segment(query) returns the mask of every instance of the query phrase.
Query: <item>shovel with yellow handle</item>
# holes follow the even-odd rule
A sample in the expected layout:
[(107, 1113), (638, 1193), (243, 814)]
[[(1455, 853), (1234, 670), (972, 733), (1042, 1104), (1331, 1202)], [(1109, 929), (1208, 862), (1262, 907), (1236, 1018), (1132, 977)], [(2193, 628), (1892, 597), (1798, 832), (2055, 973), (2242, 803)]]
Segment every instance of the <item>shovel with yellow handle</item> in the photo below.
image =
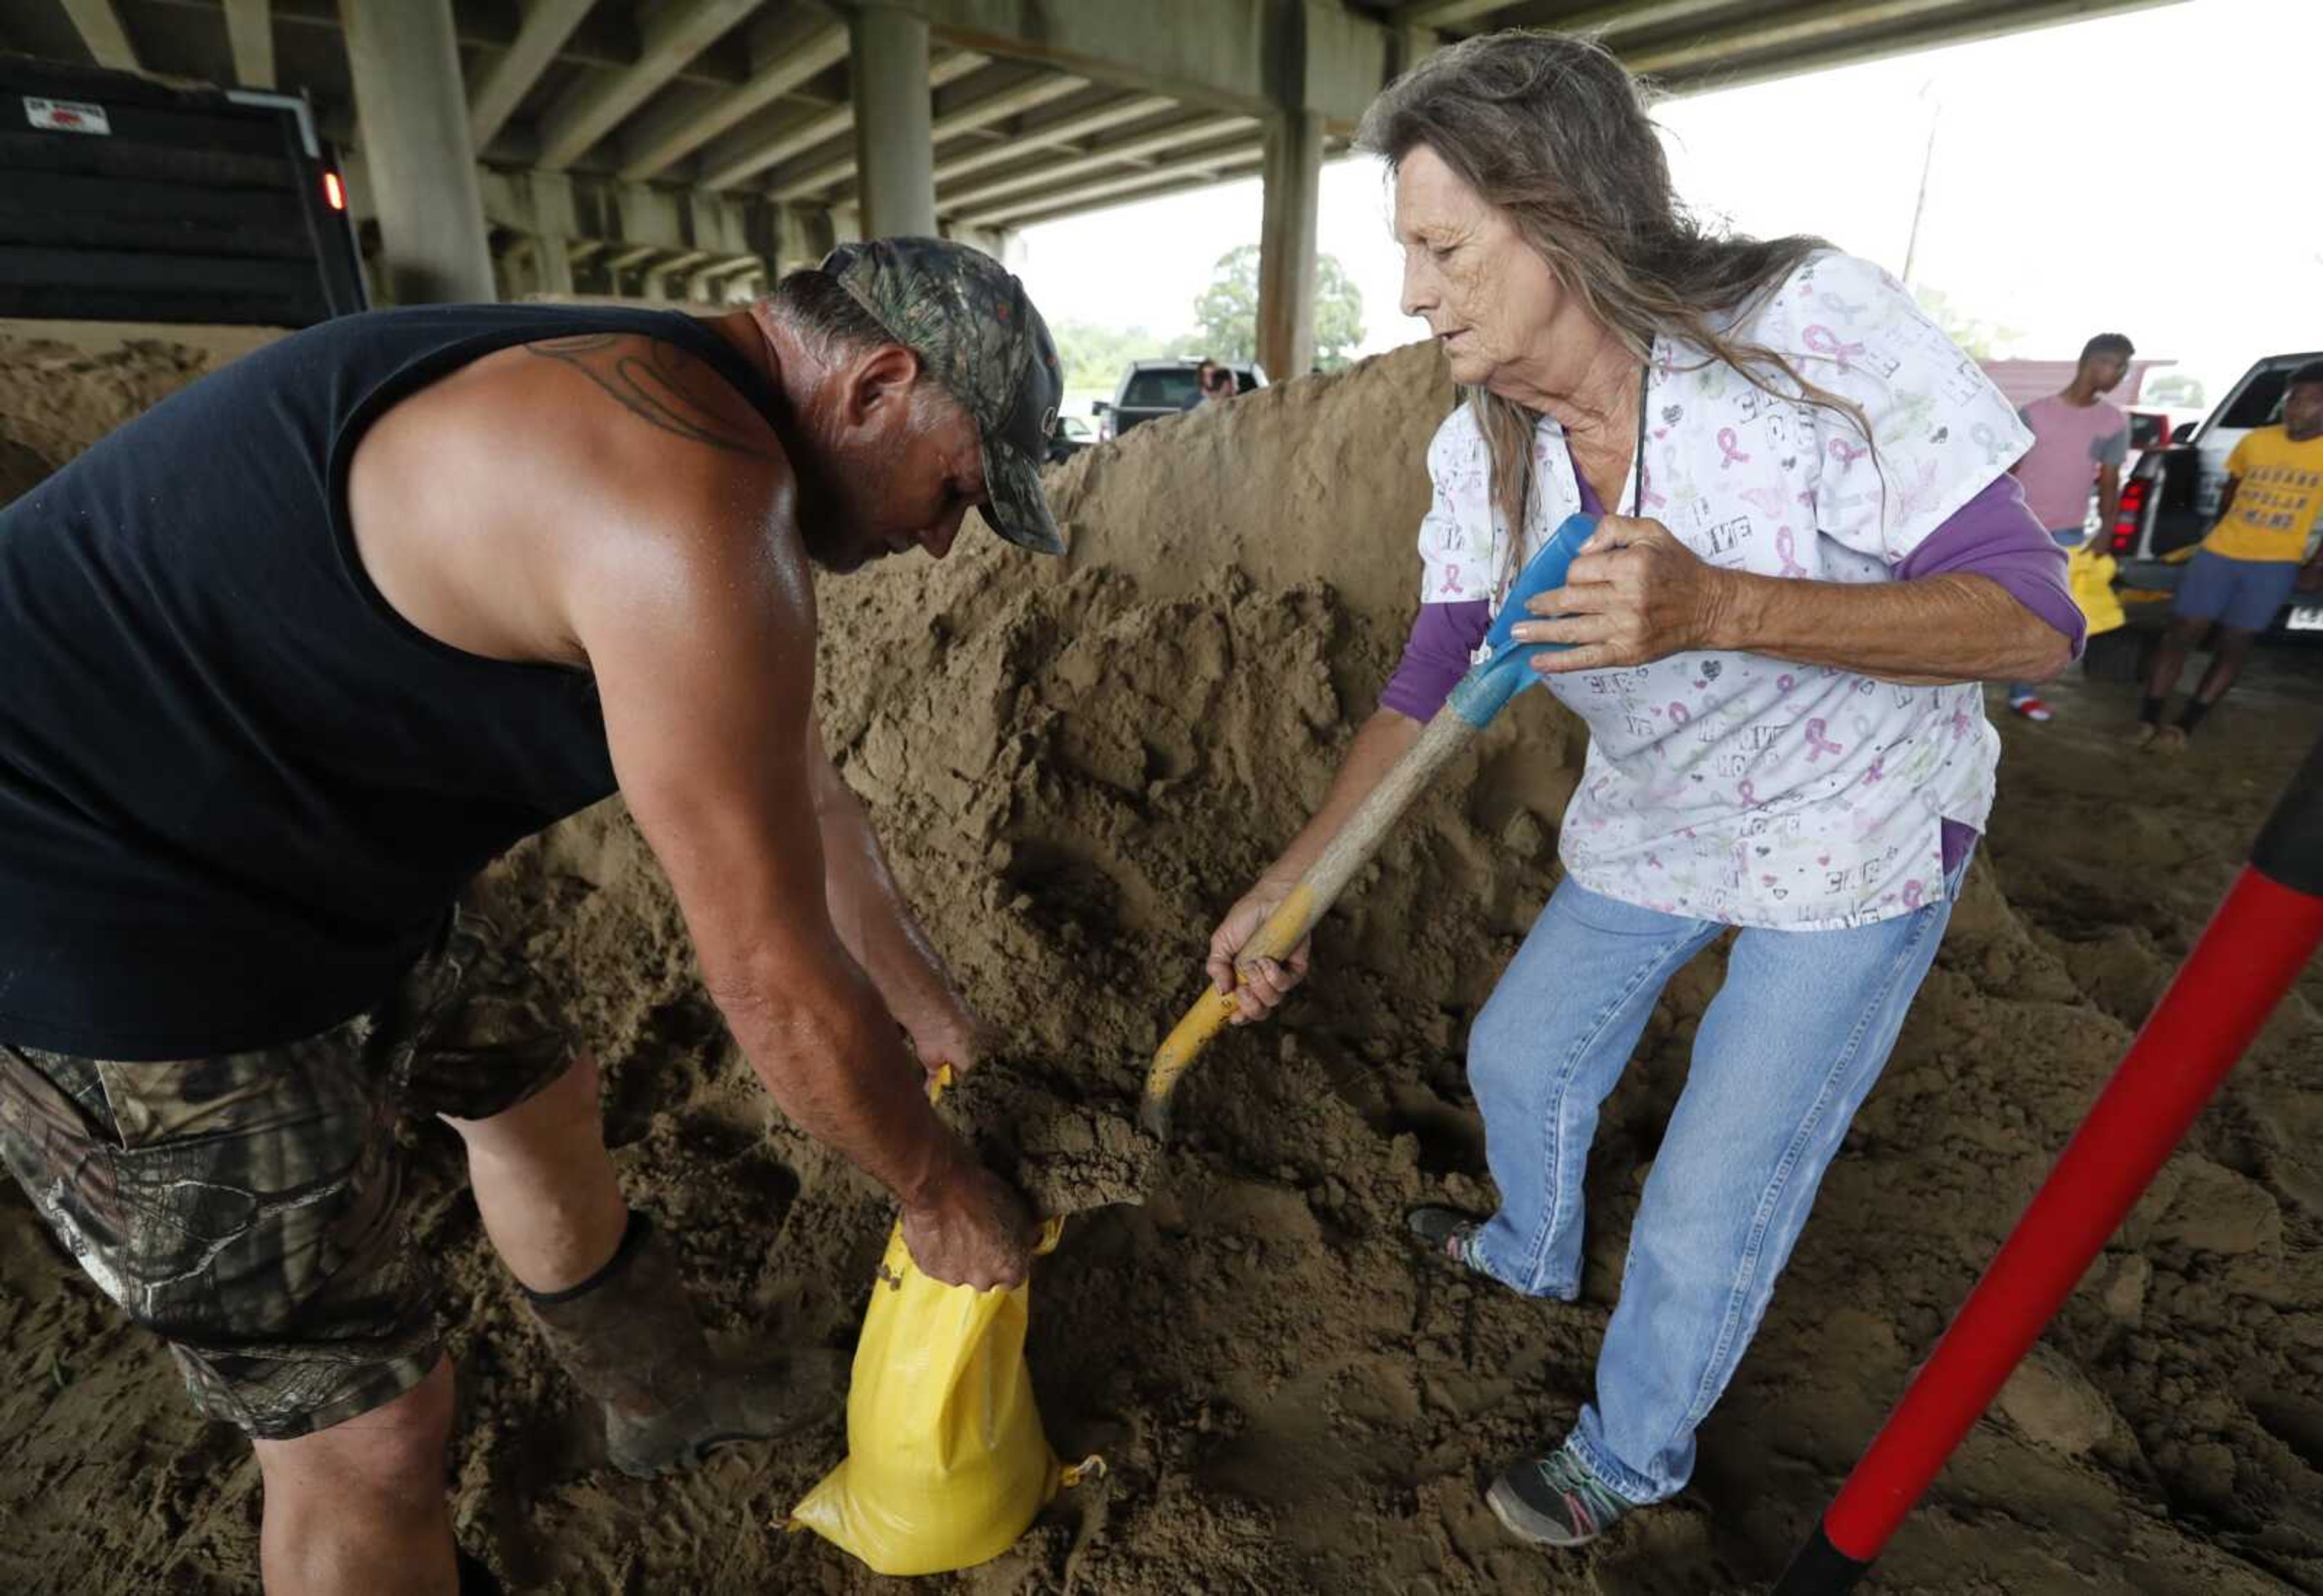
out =
[[(1485, 638), (1486, 655), (1457, 683), (1445, 706), (1429, 720), (1417, 743), (1400, 757), (1241, 950), (1236, 968), (1244, 971), (1261, 959), (1284, 960), (1307, 937), (1416, 798), (1534, 676), (1528, 661), (1540, 649), (1561, 645), (1527, 645), (1513, 640), (1511, 628), (1528, 617), (1527, 601), (1563, 586), (1572, 560), (1596, 528), (1596, 518), (1578, 514), (1567, 518), (1545, 546), (1524, 565)], [(1169, 1136), (1172, 1094), (1180, 1077), (1236, 1010), (1235, 998), (1211, 986), (1196, 1000), (1159, 1049), (1149, 1071), (1140, 1112), (1141, 1124), (1159, 1140)]]

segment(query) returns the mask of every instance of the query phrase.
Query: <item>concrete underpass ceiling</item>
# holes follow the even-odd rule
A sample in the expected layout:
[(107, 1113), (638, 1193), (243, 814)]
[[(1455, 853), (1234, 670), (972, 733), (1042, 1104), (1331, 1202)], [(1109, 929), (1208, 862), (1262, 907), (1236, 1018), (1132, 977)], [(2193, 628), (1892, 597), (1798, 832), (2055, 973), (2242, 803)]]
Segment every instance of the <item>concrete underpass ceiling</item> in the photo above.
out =
[[(933, 23), (931, 84), (939, 215), (950, 225), (1007, 229), (1256, 172), (1262, 161), (1263, 106), (1224, 81), (1214, 95), (1181, 73), (1161, 84), (1140, 58), (1139, 38), (1172, 26), (1244, 25), (1244, 38), (1319, 8), (1382, 66), (1437, 40), (1513, 25), (1598, 28), (1628, 60), (1680, 89), (1737, 82), (2173, 0), (1063, 0), (1133, 18), (1113, 56), (1058, 53), (1037, 24), (1055, 0), (904, 0)], [(453, 0), (464, 83), (484, 164), (503, 170), (557, 170), (585, 177), (827, 207), (855, 203), (855, 143), (844, 15), (806, 0)], [(304, 91), (335, 138), (360, 147), (337, 0), (10, 0), (0, 11), (0, 48), (209, 80)], [(1329, 149), (1344, 148), (1346, 115), (1333, 114)]]
[(1380, 0), (1351, 6), (1391, 26), (1426, 28), (1451, 40), (1515, 26), (1598, 32), (1631, 68), (1679, 92), (1731, 86), (2154, 5), (2181, 4), (2184, 0)]

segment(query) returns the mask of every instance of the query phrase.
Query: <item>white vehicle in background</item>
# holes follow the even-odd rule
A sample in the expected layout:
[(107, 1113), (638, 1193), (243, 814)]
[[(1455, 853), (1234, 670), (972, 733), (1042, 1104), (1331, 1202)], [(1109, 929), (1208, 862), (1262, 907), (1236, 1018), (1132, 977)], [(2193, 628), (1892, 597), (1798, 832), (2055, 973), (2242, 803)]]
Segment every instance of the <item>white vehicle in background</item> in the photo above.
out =
[[(2136, 595), (2174, 592), (2190, 552), (2215, 522), (2227, 478), (2227, 464), (2236, 445), (2253, 429), (2279, 422), (2290, 373), (2308, 362), (2323, 359), (2323, 350), (2268, 355), (2253, 365), (2202, 420), (2178, 426), (2166, 446), (2143, 454), (2123, 484), (2120, 503), (2107, 542), (2119, 568), (2116, 581), (2134, 618), (2161, 620), (2167, 607), (2156, 601), (2136, 602)], [(2269, 630), (2323, 633), (2323, 603), (2314, 594), (2295, 594)], [(2108, 654), (2128, 656), (2132, 669), (2145, 628), (2132, 627), (2107, 646)], [(2098, 663), (2098, 638), (2092, 640), (2089, 659), (2092, 674), (2127, 679), (2118, 662)]]

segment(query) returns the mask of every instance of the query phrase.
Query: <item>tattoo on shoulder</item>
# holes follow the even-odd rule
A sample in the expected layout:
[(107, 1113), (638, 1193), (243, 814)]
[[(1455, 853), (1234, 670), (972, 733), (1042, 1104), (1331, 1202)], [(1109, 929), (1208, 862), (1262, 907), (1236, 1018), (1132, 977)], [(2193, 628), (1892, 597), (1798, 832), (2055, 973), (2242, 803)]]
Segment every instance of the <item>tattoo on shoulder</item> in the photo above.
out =
[(529, 353), (560, 362), (581, 372), (624, 408), (653, 427), (712, 448), (758, 459), (774, 459), (774, 453), (763, 444), (741, 433), (719, 404), (703, 397), (708, 384), (721, 382), (700, 361), (660, 341), (602, 332), (552, 339), (524, 344)]

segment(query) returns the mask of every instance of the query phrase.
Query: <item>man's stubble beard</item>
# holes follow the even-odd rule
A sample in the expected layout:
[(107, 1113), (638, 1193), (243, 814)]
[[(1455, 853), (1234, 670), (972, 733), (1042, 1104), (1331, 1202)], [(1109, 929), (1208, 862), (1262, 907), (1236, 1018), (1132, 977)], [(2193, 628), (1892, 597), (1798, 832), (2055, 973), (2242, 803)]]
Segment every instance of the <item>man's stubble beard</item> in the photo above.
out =
[(818, 450), (808, 459), (794, 458), (796, 510), (802, 546), (811, 563), (834, 575), (854, 573), (871, 562), (877, 550), (854, 530), (858, 515), (848, 494), (837, 486), (843, 466), (834, 467)]

